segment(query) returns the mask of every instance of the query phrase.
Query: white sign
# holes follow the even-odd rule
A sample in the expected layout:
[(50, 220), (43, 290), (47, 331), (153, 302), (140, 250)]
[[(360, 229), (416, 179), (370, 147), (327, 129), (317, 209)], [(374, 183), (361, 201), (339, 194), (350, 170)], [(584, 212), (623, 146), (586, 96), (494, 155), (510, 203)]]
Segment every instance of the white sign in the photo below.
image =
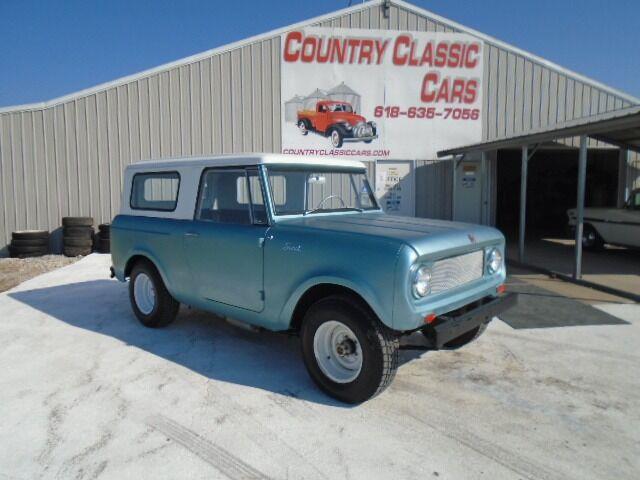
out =
[(482, 136), (482, 113), (483, 43), (467, 34), (435, 32), (413, 32), (327, 28), (306, 28), (282, 34), (281, 68), (282, 84), (282, 149), (285, 154), (307, 155), (346, 156), (355, 158), (434, 159), (438, 150), (480, 141)]
[(413, 189), (414, 181), (412, 169), (410, 161), (379, 161), (376, 167), (376, 179), (375, 184), (376, 192), (376, 196), (380, 205), (386, 213), (395, 215), (410, 216), (414, 216), (414, 200)]

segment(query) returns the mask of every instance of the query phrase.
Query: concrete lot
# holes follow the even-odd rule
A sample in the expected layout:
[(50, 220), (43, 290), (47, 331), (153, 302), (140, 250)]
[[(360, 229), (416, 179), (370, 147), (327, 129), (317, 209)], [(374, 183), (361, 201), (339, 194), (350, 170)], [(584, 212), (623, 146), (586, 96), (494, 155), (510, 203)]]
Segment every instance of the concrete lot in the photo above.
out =
[[(606, 245), (603, 251), (583, 251), (582, 275), (584, 280), (603, 285), (634, 294), (640, 295), (640, 250)], [(571, 239), (553, 237), (530, 238), (525, 245), (525, 262), (531, 264), (568, 275), (573, 273), (575, 250), (574, 252), (575, 241)], [(507, 258), (518, 260), (518, 249), (517, 242), (509, 242), (507, 246)]]
[[(297, 338), (248, 332), (202, 312), (183, 309), (176, 322), (165, 330), (148, 330), (139, 325), (130, 311), (126, 285), (108, 279), (109, 256), (92, 255), (75, 264), (37, 277), (0, 296), (0, 478), (265, 478), (282, 479), (313, 478), (576, 479), (636, 479), (640, 470), (640, 306), (620, 303), (614, 298), (573, 301), (527, 281), (525, 276), (513, 277), (511, 286), (528, 299), (505, 323), (497, 319), (477, 342), (457, 352), (402, 352), (403, 363), (392, 387), (376, 399), (354, 408), (336, 403), (315, 389), (302, 364)], [(552, 317), (554, 302), (562, 302), (559, 324), (579, 326), (549, 327), (549, 321), (536, 323), (536, 310)], [(574, 290), (576, 300), (589, 294)], [(579, 325), (583, 315), (589, 325)]]

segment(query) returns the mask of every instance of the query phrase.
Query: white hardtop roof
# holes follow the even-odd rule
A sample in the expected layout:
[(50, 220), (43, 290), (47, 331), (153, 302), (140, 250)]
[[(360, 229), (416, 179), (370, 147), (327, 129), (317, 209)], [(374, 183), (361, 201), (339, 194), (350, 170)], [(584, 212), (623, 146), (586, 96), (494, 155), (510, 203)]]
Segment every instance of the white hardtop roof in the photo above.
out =
[(279, 154), (234, 154), (215, 156), (181, 157), (159, 160), (148, 160), (135, 163), (127, 166), (127, 170), (146, 170), (191, 167), (213, 167), (262, 165), (306, 165), (322, 167), (333, 167), (366, 170), (365, 164), (359, 161), (337, 159), (325, 157), (287, 155)]

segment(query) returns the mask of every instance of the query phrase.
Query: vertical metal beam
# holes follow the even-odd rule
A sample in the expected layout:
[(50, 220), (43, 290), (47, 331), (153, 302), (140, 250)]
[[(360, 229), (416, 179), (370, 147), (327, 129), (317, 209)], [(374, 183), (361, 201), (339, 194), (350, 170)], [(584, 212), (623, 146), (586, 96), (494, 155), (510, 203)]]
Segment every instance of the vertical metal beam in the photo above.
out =
[(481, 154), (481, 170), (480, 179), (481, 195), (480, 193), (481, 200), (480, 213), (481, 224), (485, 225), (489, 224), (487, 212), (487, 204), (488, 206), (487, 195), (488, 178), (487, 171), (487, 163), (486, 152), (482, 151)]
[(584, 215), (584, 207), (586, 180), (587, 158), (587, 137), (583, 134), (580, 138), (579, 160), (578, 175), (577, 202), (576, 219), (575, 246), (575, 254), (573, 279), (581, 279), (582, 253), (582, 242)]
[(528, 153), (528, 146), (524, 145), (522, 148), (521, 169), (521, 181), (520, 204), (519, 231), (519, 250), (518, 248), (519, 261), (523, 263), (525, 256), (525, 240), (526, 208), (527, 182), (528, 160), (529, 162)]
[(617, 203), (617, 208), (622, 208), (627, 200), (629, 193), (628, 182), (629, 156), (629, 151), (624, 149), (620, 149), (618, 157), (618, 180)]

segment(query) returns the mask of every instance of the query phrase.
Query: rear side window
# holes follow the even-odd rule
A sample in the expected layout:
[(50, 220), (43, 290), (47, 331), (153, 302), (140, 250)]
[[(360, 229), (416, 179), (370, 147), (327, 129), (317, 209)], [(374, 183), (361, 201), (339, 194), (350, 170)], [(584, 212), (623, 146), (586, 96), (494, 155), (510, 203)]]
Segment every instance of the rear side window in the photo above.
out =
[(173, 211), (176, 209), (180, 182), (180, 177), (178, 172), (156, 172), (152, 173), (139, 173), (134, 175), (132, 185), (130, 203), (131, 209), (165, 211)]

